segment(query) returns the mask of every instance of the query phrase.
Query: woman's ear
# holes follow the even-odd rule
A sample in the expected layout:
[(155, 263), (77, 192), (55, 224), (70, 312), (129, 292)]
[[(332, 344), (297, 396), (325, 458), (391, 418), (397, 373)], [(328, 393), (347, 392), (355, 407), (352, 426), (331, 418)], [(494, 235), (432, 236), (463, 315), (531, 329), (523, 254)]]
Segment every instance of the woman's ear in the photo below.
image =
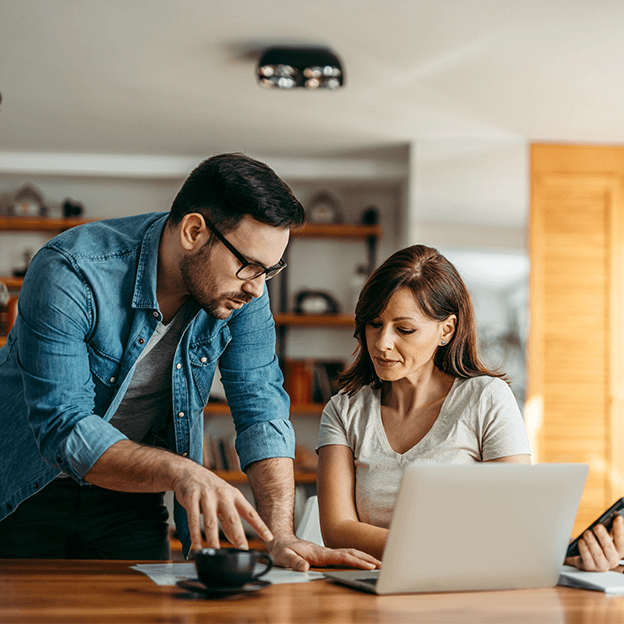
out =
[(187, 251), (193, 251), (203, 246), (207, 241), (209, 237), (209, 233), (202, 215), (198, 213), (188, 213), (183, 218), (180, 224), (180, 241), (183, 248)]
[(456, 315), (452, 314), (441, 323), (442, 334), (441, 337), (442, 344), (446, 344), (450, 341), (454, 334), (456, 326), (457, 320)]

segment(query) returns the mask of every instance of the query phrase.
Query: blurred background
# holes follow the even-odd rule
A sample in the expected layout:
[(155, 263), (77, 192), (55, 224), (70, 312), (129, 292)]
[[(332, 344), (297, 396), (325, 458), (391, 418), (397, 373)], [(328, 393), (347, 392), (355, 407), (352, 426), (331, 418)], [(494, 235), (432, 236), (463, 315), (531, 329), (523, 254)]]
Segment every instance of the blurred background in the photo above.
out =
[[(313, 472), (318, 417), (335, 362), (348, 362), (355, 347), (351, 319), (355, 296), (370, 269), (402, 246), (418, 243), (436, 247), (457, 266), (471, 290), (478, 316), (481, 345), (488, 363), (509, 373), (514, 394), (524, 409), (528, 366), (526, 348), (529, 325), (529, 146), (533, 143), (616, 144), (624, 139), (624, 68), (621, 35), (624, 19), (619, 2), (536, 1), (338, 0), (98, 0), (24, 0), (0, 5), (0, 277), (15, 298), (31, 255), (61, 227), (53, 222), (68, 214), (89, 220), (167, 209), (188, 172), (203, 159), (219, 152), (241, 151), (268, 163), (289, 183), (321, 231), (292, 239), (284, 284), (276, 280), (271, 295), (278, 322), (280, 356), (290, 375), (291, 393), (308, 382), (310, 394), (293, 396), (293, 419), (302, 448), (301, 469)], [(328, 46), (341, 61), (343, 86), (332, 89), (266, 89), (258, 81), (257, 66), (263, 51), (273, 46)], [(209, 433), (219, 442), (232, 435), (218, 382), (206, 420)], [(47, 218), (48, 224), (16, 228), (15, 215)], [(313, 487), (313, 478), (302, 479), (303, 487)]]

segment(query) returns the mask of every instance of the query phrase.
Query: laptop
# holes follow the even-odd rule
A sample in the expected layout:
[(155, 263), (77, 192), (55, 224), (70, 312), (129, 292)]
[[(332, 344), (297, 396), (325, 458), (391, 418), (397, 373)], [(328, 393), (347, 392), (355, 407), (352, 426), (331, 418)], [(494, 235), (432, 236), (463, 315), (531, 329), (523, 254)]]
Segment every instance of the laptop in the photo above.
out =
[(381, 569), (373, 571), (354, 570), (326, 572), (325, 576), (330, 580), (376, 594), (463, 591), (549, 587), (557, 585), (588, 471), (587, 464), (546, 464), (477, 463), (473, 464), (412, 464), (405, 469), (384, 552)]

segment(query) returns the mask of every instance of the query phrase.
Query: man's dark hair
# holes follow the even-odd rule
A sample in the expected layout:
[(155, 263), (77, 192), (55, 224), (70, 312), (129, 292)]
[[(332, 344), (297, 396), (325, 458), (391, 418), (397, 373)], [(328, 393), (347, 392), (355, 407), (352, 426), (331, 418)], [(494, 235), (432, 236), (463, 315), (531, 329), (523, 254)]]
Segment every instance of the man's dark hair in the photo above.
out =
[(184, 183), (173, 202), (169, 217), (169, 225), (174, 226), (180, 223), (186, 214), (197, 212), (208, 218), (222, 233), (226, 234), (234, 229), (245, 215), (249, 215), (258, 221), (272, 226), (295, 229), (303, 225), (305, 218), (305, 211), (290, 189), (268, 165), (239, 153), (227, 153), (212, 157), (204, 161), (192, 172)]

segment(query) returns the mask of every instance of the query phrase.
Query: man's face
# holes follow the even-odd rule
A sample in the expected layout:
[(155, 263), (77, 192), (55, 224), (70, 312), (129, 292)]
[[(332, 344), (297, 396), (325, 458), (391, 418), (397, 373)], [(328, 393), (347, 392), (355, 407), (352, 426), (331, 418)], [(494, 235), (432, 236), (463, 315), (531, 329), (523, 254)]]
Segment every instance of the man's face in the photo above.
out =
[[(236, 273), (241, 266), (240, 261), (220, 241), (216, 241), (209, 247), (203, 246), (193, 253), (184, 256), (180, 268), (185, 289), (207, 313), (218, 319), (227, 319), (234, 310), (262, 294), (265, 280), (264, 275), (249, 281), (238, 280)], [(267, 267), (277, 264), (283, 255), (289, 239), (289, 229), (262, 224), (246, 214), (235, 229), (224, 236), (248, 261)]]

